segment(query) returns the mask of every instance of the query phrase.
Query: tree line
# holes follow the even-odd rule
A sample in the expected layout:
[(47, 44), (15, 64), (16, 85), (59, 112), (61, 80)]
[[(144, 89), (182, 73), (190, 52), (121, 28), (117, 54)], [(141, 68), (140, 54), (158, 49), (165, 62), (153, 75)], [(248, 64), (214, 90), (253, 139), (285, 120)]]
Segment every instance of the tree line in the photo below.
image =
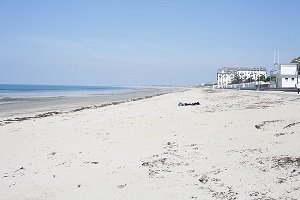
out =
[(254, 79), (251, 77), (249, 78), (245, 77), (241, 77), (237, 74), (236, 74), (231, 82), (231, 84), (247, 83), (258, 81), (268, 82), (271, 79), (272, 81), (276, 79), (276, 77), (272, 77), (272, 80), (271, 77), (270, 76), (266, 77), (264, 75), (260, 76), (256, 79)]

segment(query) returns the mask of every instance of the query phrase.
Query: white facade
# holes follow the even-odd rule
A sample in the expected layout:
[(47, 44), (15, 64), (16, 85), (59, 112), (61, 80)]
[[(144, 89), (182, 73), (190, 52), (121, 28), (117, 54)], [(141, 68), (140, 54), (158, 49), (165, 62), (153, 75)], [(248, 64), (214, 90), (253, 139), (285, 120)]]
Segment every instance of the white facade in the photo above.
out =
[[(277, 79), (277, 87), (282, 88), (294, 88), (297, 83), (297, 64), (280, 64), (279, 67), (276, 79)], [(300, 79), (299, 78), (298, 82), (299, 80), (299, 84), (300, 83)]]
[(231, 83), (231, 80), (232, 82), (234, 78), (235, 72), (229, 71), (230, 70), (221, 69), (219, 71), (218, 69), (217, 78), (217, 85), (221, 87), (222, 87), (230, 83)]
[(259, 67), (251, 67), (253, 68), (245, 67), (223, 67), (217, 71), (217, 84), (219, 88), (223, 88), (225, 87), (233, 81), (235, 76), (237, 76), (242, 80), (246, 81), (246, 80), (251, 78), (252, 79), (255, 81), (256, 80), (260, 77), (264, 76), (265, 77), (267, 76), (266, 69), (267, 68)]

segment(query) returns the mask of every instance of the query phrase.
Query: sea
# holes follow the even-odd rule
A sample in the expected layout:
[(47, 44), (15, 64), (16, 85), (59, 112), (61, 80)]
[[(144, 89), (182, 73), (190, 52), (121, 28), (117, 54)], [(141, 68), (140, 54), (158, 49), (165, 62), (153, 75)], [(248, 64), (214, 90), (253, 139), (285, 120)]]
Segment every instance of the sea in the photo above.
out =
[(92, 105), (101, 105), (105, 103), (128, 101), (134, 99), (138, 99), (173, 91), (178, 89), (170, 88), (164, 88), (145, 86), (131, 86), (127, 87), (123, 86), (87, 86), (53, 85), (34, 85), (12, 84), (0, 84), (0, 119), (12, 118), (19, 116), (28, 116), (35, 115), (35, 113), (43, 113), (53, 111), (68, 111)]
[(37, 97), (58, 97), (71, 96), (94, 95), (116, 94), (123, 93), (132, 92), (137, 90), (137, 88), (130, 87), (112, 86), (86, 86), (64, 85), (38, 85), (16, 84), (0, 84), (0, 101), (7, 101), (12, 100), (16, 98), (24, 98), (28, 97), (32, 98)]

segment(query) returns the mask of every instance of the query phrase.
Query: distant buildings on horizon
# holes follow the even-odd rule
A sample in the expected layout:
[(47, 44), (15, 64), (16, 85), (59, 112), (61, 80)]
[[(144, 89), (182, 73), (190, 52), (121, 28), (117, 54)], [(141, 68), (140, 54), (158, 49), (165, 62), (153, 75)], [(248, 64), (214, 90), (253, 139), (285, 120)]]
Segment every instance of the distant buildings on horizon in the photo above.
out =
[(223, 88), (232, 83), (235, 81), (239, 81), (235, 83), (244, 82), (252, 82), (257, 80), (261, 78), (266, 78), (267, 76), (267, 71), (265, 67), (223, 67), (217, 70), (217, 85), (219, 88)]
[[(267, 71), (265, 67), (223, 67), (217, 70), (217, 88), (251, 88), (256, 87), (256, 84), (260, 84), (260, 81), (266, 80), (267, 76)], [(268, 87), (277, 88), (295, 88), (296, 84), (300, 83), (300, 80), (298, 76), (298, 70), (297, 63), (281, 64), (275, 62), (275, 69), (270, 70), (270, 76), (267, 80), (269, 81), (264, 84)]]

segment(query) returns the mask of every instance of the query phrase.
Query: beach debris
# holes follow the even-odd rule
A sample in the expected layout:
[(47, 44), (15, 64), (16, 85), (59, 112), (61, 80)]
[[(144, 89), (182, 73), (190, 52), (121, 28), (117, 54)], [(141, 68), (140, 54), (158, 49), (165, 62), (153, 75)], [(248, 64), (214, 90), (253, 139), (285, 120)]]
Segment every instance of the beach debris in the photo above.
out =
[(255, 128), (260, 129), (261, 127), (260, 123), (259, 125), (255, 125)]
[[(53, 166), (62, 166), (63, 165), (69, 167), (71, 163), (72, 162), (70, 162), (64, 161), (66, 162), (59, 163)], [(67, 164), (69, 165), (66, 165)]]
[(231, 186), (224, 186), (224, 184), (221, 185), (221, 186), (215, 183), (212, 184), (214, 185), (209, 184), (208, 187), (200, 187), (200, 189), (205, 190), (209, 193), (210, 193), (213, 198), (215, 199), (219, 199), (234, 200), (238, 199), (238, 195), (239, 193), (234, 191), (233, 187)]
[(27, 120), (36, 119), (52, 116), (64, 113), (60, 111), (51, 111), (53, 112), (49, 112), (38, 114), (34, 116), (22, 117), (18, 117), (11, 119), (6, 119), (1, 121), (1, 124), (9, 124), (15, 122), (19, 122)]
[(251, 192), (250, 192), (249, 196), (251, 197), (254, 196), (252, 197), (257, 197), (260, 193), (257, 191), (253, 191)]
[(165, 145), (168, 145), (163, 148), (165, 149), (169, 149), (169, 150), (175, 147), (178, 148), (178, 145), (174, 142), (167, 142), (167, 144)]
[(203, 176), (197, 180), (200, 180), (198, 181), (204, 184), (206, 184), (208, 182), (209, 178), (209, 177), (205, 175), (201, 175)]
[(249, 194), (250, 197), (254, 197), (256, 200), (275, 200), (275, 199), (269, 196), (268, 195), (269, 192), (266, 192), (260, 191), (261, 192), (257, 191), (251, 191)]
[(141, 100), (155, 97), (167, 94), (170, 92), (164, 92), (162, 93), (156, 94), (149, 96), (141, 97), (128, 100), (119, 101), (101, 104), (99, 105), (86, 106), (78, 108), (72, 110), (62, 111), (54, 111), (38, 114), (33, 116), (29, 116), (12, 118), (5, 119), (0, 121), (0, 126), (4, 126), (4, 125), (16, 122), (19, 122), (27, 120), (33, 120), (41, 118), (47, 117), (64, 114), (72, 113), (82, 111), (88, 109), (95, 109), (113, 105), (117, 105), (132, 101), (137, 101)]
[(259, 124), (255, 125), (256, 130), (257, 129), (260, 129), (264, 127), (265, 125), (273, 123), (281, 122), (284, 120), (273, 120), (269, 121), (264, 121)]
[(78, 183), (77, 188), (80, 188), (81, 186), (81, 184), (79, 184)]
[(25, 170), (25, 168), (23, 167), (20, 168), (14, 171), (14, 173), (20, 171), (21, 170)]
[(196, 106), (201, 104), (199, 102), (189, 103), (184, 103), (180, 102), (179, 101), (178, 106)]
[(181, 166), (187, 166), (191, 164), (198, 155), (198, 148), (194, 148), (198, 145), (196, 144), (180, 145), (175, 142), (169, 141), (164, 144), (162, 148), (164, 150), (159, 154), (155, 154), (145, 159), (141, 160), (141, 165), (146, 168), (149, 178), (163, 178), (168, 176), (172, 176), (172, 174), (177, 173), (181, 173), (183, 174), (188, 173), (184, 170), (183, 172)]
[(248, 153), (255, 154), (259, 154), (263, 153), (262, 149), (258, 148), (249, 149), (251, 148), (247, 149), (243, 149), (231, 150), (227, 151), (229, 154), (236, 153), (242, 154), (244, 157), (248, 157), (250, 154)]
[(279, 184), (280, 182), (280, 184), (285, 182), (287, 179), (283, 178), (277, 177), (278, 181)]
[(121, 184), (117, 186), (117, 187), (121, 189), (127, 186), (127, 184)]
[(47, 155), (53, 156), (58, 152), (52, 152), (49, 154)]
[(296, 122), (289, 124), (282, 129), (284, 129), (289, 128), (298, 124), (300, 124), (300, 122)]
[(96, 161), (86, 161), (83, 163), (88, 164), (98, 164), (100, 162)]
[(60, 114), (62, 113), (58, 111), (54, 111), (52, 112), (48, 112), (36, 115), (35, 118), (40, 118), (47, 117), (59, 114)]
[(12, 183), (14, 184), (10, 184), (9, 187), (16, 185), (16, 183)]
[(143, 161), (142, 166), (146, 167), (150, 165), (150, 162), (144, 162)]
[(274, 163), (273, 167), (278, 168), (287, 168), (289, 166), (300, 167), (300, 157), (282, 156), (284, 157), (274, 157), (273, 159), (273, 163)]
[(20, 168), (16, 170), (9, 173), (5, 172), (7, 173), (3, 173), (6, 174), (0, 178), (14, 177), (19, 176), (24, 176), (25, 175), (22, 171), (26, 169), (24, 167), (20, 167)]
[(285, 135), (291, 135), (295, 133), (296, 132), (289, 132), (291, 133), (285, 132), (281, 132), (283, 133), (278, 133), (273, 136), (276, 136), (277, 137)]

